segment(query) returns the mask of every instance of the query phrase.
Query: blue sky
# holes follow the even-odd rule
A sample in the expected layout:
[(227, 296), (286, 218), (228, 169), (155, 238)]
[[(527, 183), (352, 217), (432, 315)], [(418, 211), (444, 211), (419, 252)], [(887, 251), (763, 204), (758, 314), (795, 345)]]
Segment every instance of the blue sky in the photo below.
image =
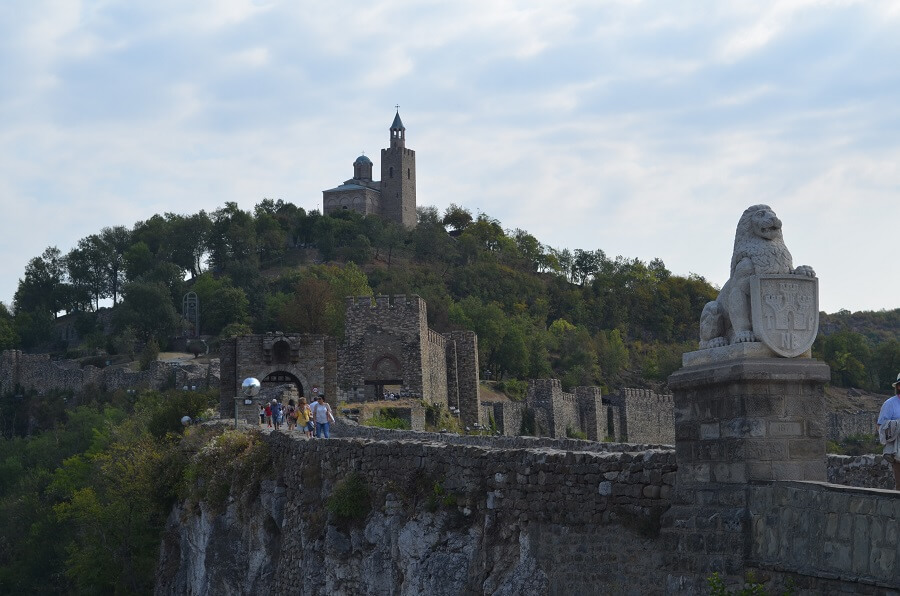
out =
[(707, 2), (499, 1), (325, 3), (248, 0), (117, 2), (6, 0), (0, 8), (0, 194), (4, 215), (0, 224), (0, 300), (9, 303), (28, 260), (53, 244), (66, 253), (79, 239), (109, 225), (131, 225), (156, 213), (211, 211), (231, 200), (248, 210), (263, 198), (285, 199), (307, 209), (321, 208), (321, 192), (352, 176), (352, 161), (363, 150), (377, 162), (397, 102), (407, 130), (407, 146), (417, 151), (418, 203), (443, 209), (453, 202), (499, 219), (505, 227), (526, 229), (548, 246), (603, 250), (610, 256), (661, 258), (675, 274), (697, 273), (720, 285), (727, 278), (736, 220), (747, 206), (766, 202), (779, 213), (795, 264), (813, 265), (820, 278), (820, 306), (824, 311), (900, 308), (900, 278), (892, 267), (900, 251), (892, 241), (892, 224), (900, 219), (900, 6), (896, 2), (850, 1)]

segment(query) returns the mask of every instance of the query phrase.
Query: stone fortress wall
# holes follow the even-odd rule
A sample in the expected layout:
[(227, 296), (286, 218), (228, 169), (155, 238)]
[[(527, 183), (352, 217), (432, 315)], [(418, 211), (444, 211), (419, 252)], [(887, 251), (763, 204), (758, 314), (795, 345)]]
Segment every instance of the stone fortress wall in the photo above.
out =
[(856, 412), (831, 412), (827, 414), (827, 439), (831, 441), (840, 441), (850, 436), (865, 435), (876, 435), (876, 425), (879, 411), (858, 411)]
[(17, 350), (4, 350), (0, 355), (0, 394), (7, 394), (18, 390), (35, 392), (40, 395), (55, 391), (81, 392), (92, 387), (110, 391), (122, 389), (156, 389), (177, 388), (200, 389), (215, 388), (219, 386), (219, 362), (214, 360), (208, 365), (154, 362), (144, 371), (132, 371), (122, 368), (101, 368), (89, 365), (82, 368), (77, 361), (68, 360), (52, 361), (48, 354), (27, 354)]
[[(750, 506), (748, 522), (718, 517), (718, 499), (734, 498), (734, 492), (701, 491), (691, 522), (736, 526), (747, 536), (739, 568), (725, 569), (710, 535), (670, 519), (679, 475), (675, 448), (644, 445), (614, 445), (567, 439), (471, 436), (395, 431), (337, 423), (331, 441), (309, 441), (281, 432), (265, 435), (275, 459), (276, 481), (263, 486), (248, 519), (226, 513), (213, 524), (205, 515), (174, 513), (163, 549), (157, 593), (204, 593), (222, 580), (246, 593), (263, 584), (275, 593), (287, 593), (312, 581), (326, 592), (367, 594), (388, 593), (601, 593), (700, 594), (713, 570), (736, 574), (753, 571), (757, 577), (775, 582), (769, 589), (783, 589), (790, 580), (801, 594), (882, 593), (900, 586), (900, 574), (894, 569), (900, 553), (894, 530), (900, 511), (900, 492), (847, 487), (821, 482), (773, 481), (742, 485)], [(372, 511), (360, 524), (334, 524), (322, 504), (352, 472), (364, 478)], [(691, 535), (702, 553), (688, 561), (679, 545)], [(851, 466), (850, 458), (828, 456), (828, 474)], [(254, 554), (264, 553), (269, 566), (253, 566)], [(860, 460), (856, 466), (882, 468), (880, 463)], [(223, 548), (239, 537), (242, 548)]]
[(351, 403), (381, 399), (380, 391), (386, 386), (400, 386), (401, 395), (419, 398), (430, 404), (459, 408), (461, 422), (469, 426), (479, 418), (477, 337), (470, 331), (458, 331), (441, 334), (427, 327), (427, 303), (417, 295), (347, 297), (344, 341), (338, 349), (337, 385), (340, 399)]
[(625, 389), (609, 396), (602, 396), (599, 387), (576, 387), (573, 393), (564, 392), (558, 379), (530, 381), (524, 402), (487, 401), (482, 404), (480, 423), (502, 435), (508, 436), (521, 434), (524, 419), (527, 425), (533, 417), (532, 431), (538, 436), (564, 437), (572, 431), (582, 432), (589, 440), (600, 441), (661, 444), (672, 445), (675, 439), (672, 396), (643, 389)]

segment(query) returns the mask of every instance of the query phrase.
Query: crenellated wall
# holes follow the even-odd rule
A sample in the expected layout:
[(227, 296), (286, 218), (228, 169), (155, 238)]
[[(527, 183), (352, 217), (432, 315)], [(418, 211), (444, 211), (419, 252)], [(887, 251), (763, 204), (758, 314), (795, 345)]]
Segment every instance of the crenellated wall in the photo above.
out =
[(623, 407), (624, 421), (622, 432), (623, 440), (637, 442), (651, 441), (667, 444), (675, 444), (675, 431), (673, 398), (671, 394), (659, 394), (649, 389), (632, 389), (626, 388), (621, 391), (621, 402)]

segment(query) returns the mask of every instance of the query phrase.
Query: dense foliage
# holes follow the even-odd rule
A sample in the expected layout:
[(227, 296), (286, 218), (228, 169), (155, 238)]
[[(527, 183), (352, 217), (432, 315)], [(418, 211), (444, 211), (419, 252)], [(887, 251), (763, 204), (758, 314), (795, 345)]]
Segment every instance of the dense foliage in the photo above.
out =
[(217, 401), (215, 394), (199, 392), (152, 392), (136, 395), (123, 392), (89, 398), (82, 396), (5, 396), (1, 399), (3, 432), (0, 442), (0, 593), (16, 594), (103, 593), (139, 594), (151, 592), (162, 528), (176, 498), (185, 498), (195, 485), (188, 473), (190, 457), (181, 441), (181, 416), (196, 416)]
[[(427, 300), (429, 323), (435, 330), (468, 329), (477, 331), (483, 377), (503, 380), (558, 376), (566, 387), (595, 383), (608, 387), (659, 384), (680, 365), (680, 354), (697, 346), (699, 312), (717, 292), (702, 276), (674, 276), (659, 258), (648, 263), (620, 256), (611, 259), (600, 249), (558, 250), (544, 245), (524, 230), (505, 230), (497, 220), (452, 204), (442, 216), (434, 207), (420, 208), (418, 226), (411, 231), (376, 217), (364, 217), (349, 211), (328, 216), (267, 198), (247, 213), (231, 202), (211, 213), (157, 215), (130, 228), (107, 228), (82, 240), (66, 255), (54, 246), (30, 261), (15, 296), (14, 314), (0, 310), (0, 347), (45, 348), (52, 345), (53, 320), (60, 312), (75, 313), (81, 352), (134, 350), (134, 345), (154, 340), (162, 347), (184, 321), (177, 314), (185, 291), (196, 291), (201, 304), (201, 333), (213, 337), (274, 330), (342, 335), (345, 296), (415, 293)], [(898, 336), (900, 311), (826, 315), (816, 353), (835, 368), (835, 384), (884, 389), (885, 379), (900, 368)], [(113, 301), (112, 335), (97, 324), (96, 310), (104, 299)]]

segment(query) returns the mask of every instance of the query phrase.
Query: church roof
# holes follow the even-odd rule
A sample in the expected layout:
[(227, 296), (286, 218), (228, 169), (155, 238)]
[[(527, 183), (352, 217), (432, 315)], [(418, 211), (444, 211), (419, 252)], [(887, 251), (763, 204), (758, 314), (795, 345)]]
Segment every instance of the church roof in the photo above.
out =
[(361, 156), (357, 157), (354, 163), (366, 163), (370, 164), (372, 163), (370, 159), (367, 156), (363, 155), (359, 155)]
[(345, 183), (334, 188), (323, 191), (324, 192), (335, 192), (365, 189), (368, 188), (357, 184), (349, 184)]
[(399, 110), (396, 114), (390, 129), (393, 130), (406, 130), (399, 115)]

